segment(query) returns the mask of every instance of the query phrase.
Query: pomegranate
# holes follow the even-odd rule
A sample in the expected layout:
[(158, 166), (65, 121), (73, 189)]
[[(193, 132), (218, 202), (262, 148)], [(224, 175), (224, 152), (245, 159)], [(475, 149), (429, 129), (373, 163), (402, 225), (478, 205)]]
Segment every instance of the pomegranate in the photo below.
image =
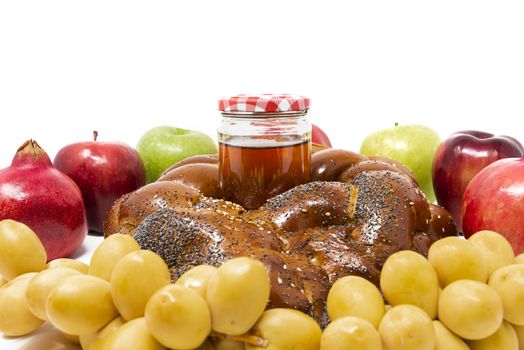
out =
[(11, 219), (25, 223), (37, 233), (46, 250), (48, 261), (70, 255), (81, 245), (86, 236), (88, 229), (85, 210), (81, 193), (77, 185), (66, 175), (55, 168), (47, 154), (34, 140), (28, 140), (17, 151), (10, 166), (0, 171), (0, 219)]

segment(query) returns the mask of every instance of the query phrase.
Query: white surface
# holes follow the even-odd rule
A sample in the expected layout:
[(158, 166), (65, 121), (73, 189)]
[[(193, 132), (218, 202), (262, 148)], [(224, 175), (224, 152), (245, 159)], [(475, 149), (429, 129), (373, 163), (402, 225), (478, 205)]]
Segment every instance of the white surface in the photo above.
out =
[[(94, 0), (85, 2), (65, 0), (0, 1), (0, 119), (2, 123), (0, 143), (0, 169), (9, 164), (17, 148), (28, 138), (35, 138), (52, 156), (64, 145), (90, 138), (92, 129), (98, 129), (101, 140), (119, 140), (134, 145), (147, 129), (163, 124), (202, 130), (214, 136), (218, 117), (216, 100), (219, 96), (244, 92), (288, 92), (308, 95), (312, 100), (310, 118), (327, 132), (335, 147), (357, 150), (367, 132), (401, 123), (422, 123), (434, 128), (444, 137), (455, 130), (476, 129), (511, 135), (524, 141), (524, 129), (521, 121), (524, 115), (524, 1), (444, 0), (347, 1), (279, 0), (252, 1)], [(29, 341), (23, 349), (60, 349), (60, 345)], [(0, 349), (14, 349), (22, 342), (0, 339)], [(47, 338), (46, 331), (32, 339)]]
[(52, 157), (65, 144), (91, 138), (91, 130), (98, 129), (101, 140), (119, 140), (135, 145), (142, 134), (151, 127), (166, 124), (202, 130), (214, 135), (218, 116), (216, 99), (220, 96), (242, 92), (287, 92), (304, 94), (312, 98), (311, 120), (319, 124), (331, 137), (335, 146), (356, 150), (368, 132), (400, 123), (419, 122), (435, 128), (442, 137), (460, 129), (478, 129), (513, 135), (524, 140), (524, 128), (520, 127), (524, 112), (524, 1), (440, 0), (351, 1), (277, 0), (113, 1), (25, 0), (0, 2), (0, 118), (3, 122), (0, 143), (0, 168), (8, 165), (16, 149), (28, 138), (36, 138)]
[[(49, 323), (45, 323), (44, 325), (34, 332), (26, 336), (15, 338), (6, 337), (0, 333), (0, 350), (79, 350), (80, 346), (73, 344), (64, 338), (61, 333), (54, 328)], [(90, 259), (93, 251), (103, 239), (101, 236), (94, 236), (88, 235), (83, 244), (71, 257), (86, 263), (89, 264)]]

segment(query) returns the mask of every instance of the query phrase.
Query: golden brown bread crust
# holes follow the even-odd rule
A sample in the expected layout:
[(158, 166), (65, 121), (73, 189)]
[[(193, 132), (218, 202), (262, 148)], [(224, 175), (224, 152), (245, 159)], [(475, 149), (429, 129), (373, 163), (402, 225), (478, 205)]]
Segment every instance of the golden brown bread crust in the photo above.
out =
[(371, 171), (381, 171), (386, 170), (397, 173), (402, 174), (406, 176), (415, 184), (417, 184), (416, 178), (412, 172), (408, 168), (404, 166), (400, 167), (394, 163), (383, 160), (373, 159), (369, 159), (356, 163), (342, 171), (338, 177), (338, 180), (344, 182), (349, 182), (362, 172)]
[(412, 179), (413, 182), (418, 185), (418, 183), (413, 173), (406, 165), (391, 158), (383, 156), (369, 156), (368, 159), (377, 161), (389, 164), (393, 166), (400, 172), (405, 174)]
[(326, 149), (312, 154), (311, 159), (311, 181), (337, 181), (340, 174), (349, 167), (368, 158), (364, 156), (351, 151), (336, 149)]
[(180, 166), (178, 166), (169, 171), (164, 173), (157, 181), (179, 181), (190, 187), (200, 191), (202, 195), (214, 198), (222, 198), (222, 192), (219, 183), (218, 168), (218, 164), (202, 163), (191, 163)]
[[(173, 170), (176, 180), (156, 182), (120, 199), (115, 205), (106, 220), (105, 235), (117, 232), (133, 234), (142, 247), (157, 252), (166, 260), (175, 278), (193, 266), (206, 263), (217, 266), (229, 258), (240, 256), (250, 256), (262, 261), (269, 271), (272, 285), (270, 305), (295, 308), (307, 312), (321, 322), (326, 321), (324, 305), (330, 285), (338, 278), (350, 274), (362, 276), (378, 284), (380, 270), (387, 256), (401, 249), (414, 249), (426, 255), (430, 243), (443, 236), (456, 234), (456, 228), (448, 213), (438, 206), (430, 205), (413, 180), (409, 170), (386, 161), (372, 160), (352, 152), (330, 149), (317, 152), (312, 157), (313, 178), (322, 180), (298, 186), (269, 200), (257, 210), (248, 211), (236, 204), (200, 195), (202, 190), (212, 194), (219, 183), (204, 180), (218, 176), (218, 169), (210, 164), (187, 163)], [(198, 169), (207, 169), (204, 175), (194, 173)], [(159, 197), (162, 205), (155, 204)]]
[(186, 158), (172, 165), (164, 171), (161, 175), (162, 176), (166, 174), (172, 170), (185, 165), (192, 164), (218, 164), (218, 159), (217, 155), (213, 155), (209, 154), (207, 155), (197, 155)]
[(338, 225), (342, 225), (348, 222), (349, 220), (351, 198), (350, 193), (350, 188), (341, 182), (319, 182), (305, 184), (294, 188), (270, 199), (259, 209), (251, 211), (247, 214), (251, 221), (266, 222), (272, 222), (281, 230), (285, 232), (299, 232), (302, 230), (321, 226)]
[(413, 233), (413, 244), (411, 249), (427, 256), (429, 248), (434, 241), (447, 236), (458, 236), (458, 231), (456, 225), (450, 213), (446, 209), (434, 204), (430, 204), (430, 208), (431, 218), (428, 220), (426, 225)]
[(121, 197), (117, 200), (108, 213), (104, 221), (104, 233), (106, 237), (111, 234), (118, 233), (133, 235), (137, 227), (147, 216), (160, 209), (171, 207), (191, 207), (200, 200), (201, 196), (200, 192), (180, 182), (174, 181), (164, 181), (151, 183), (135, 191)]

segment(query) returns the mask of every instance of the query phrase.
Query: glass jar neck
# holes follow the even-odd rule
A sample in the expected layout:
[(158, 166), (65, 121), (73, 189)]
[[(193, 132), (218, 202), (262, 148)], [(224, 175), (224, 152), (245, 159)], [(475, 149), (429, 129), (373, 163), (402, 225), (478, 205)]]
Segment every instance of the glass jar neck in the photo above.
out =
[(240, 119), (244, 118), (251, 119), (263, 119), (286, 118), (295, 118), (306, 117), (308, 110), (303, 110), (301, 111), (297, 111), (275, 112), (236, 112), (238, 111), (232, 112), (221, 112), (223, 118), (236, 118)]

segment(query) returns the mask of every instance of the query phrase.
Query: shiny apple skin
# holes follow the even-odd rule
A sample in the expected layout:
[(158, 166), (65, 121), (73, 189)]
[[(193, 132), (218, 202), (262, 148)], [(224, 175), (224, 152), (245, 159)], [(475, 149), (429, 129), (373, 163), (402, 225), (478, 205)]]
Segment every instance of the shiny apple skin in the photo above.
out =
[(520, 142), (510, 136), (497, 136), (485, 132), (469, 130), (454, 133), (439, 145), (435, 155), (432, 171), (433, 186), (438, 204), (450, 212), (458, 227), (461, 231), (462, 197), (468, 184), (477, 173), (488, 165), (499, 159), (514, 157), (520, 157), (524, 155), (524, 149)]
[(11, 219), (22, 222), (30, 227), (39, 237), (46, 250), (48, 261), (68, 256), (81, 246), (87, 234), (88, 229), (85, 211), (81, 193), (74, 181), (54, 167), (46, 153), (35, 143), (31, 146), (26, 143), (16, 154), (10, 167), (0, 170), (0, 220)]
[(312, 143), (315, 144), (332, 148), (332, 145), (329, 138), (325, 132), (315, 124), (312, 124), (312, 133), (311, 135), (312, 139)]
[(145, 184), (145, 172), (143, 163), (137, 151), (124, 143), (91, 141), (71, 144), (61, 149), (56, 155), (54, 161), (55, 166), (74, 180), (81, 190), (85, 205), (90, 230), (103, 233), (103, 221), (106, 214), (117, 199), (121, 196), (137, 189)]
[(524, 252), (524, 158), (509, 158), (496, 161), (479, 172), (471, 181), (464, 192), (463, 203), (463, 229), (465, 236), (469, 237), (480, 230), (493, 230), (505, 236), (512, 246), (516, 255)]

